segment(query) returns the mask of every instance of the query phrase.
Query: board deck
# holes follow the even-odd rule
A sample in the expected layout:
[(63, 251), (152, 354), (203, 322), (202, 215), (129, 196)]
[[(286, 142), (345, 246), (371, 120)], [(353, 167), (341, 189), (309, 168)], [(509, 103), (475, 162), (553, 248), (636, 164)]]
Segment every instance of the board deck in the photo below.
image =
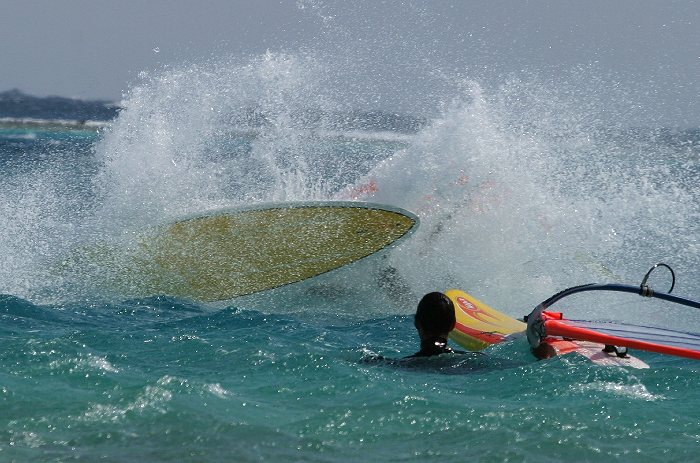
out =
[(624, 357), (619, 357), (613, 353), (608, 353), (603, 351), (604, 345), (597, 343), (585, 341), (565, 339), (558, 337), (547, 337), (542, 342), (553, 348), (557, 355), (564, 355), (570, 353), (575, 353), (583, 356), (597, 364), (607, 366), (621, 366), (642, 369), (649, 368), (649, 365), (638, 358), (628, 354)]
[[(509, 336), (523, 335), (528, 325), (492, 308), (461, 290), (451, 289), (444, 293), (453, 301), (457, 322), (455, 328), (450, 334), (450, 338), (462, 347), (471, 350), (481, 350), (491, 345), (505, 341)], [(553, 355), (562, 355), (574, 352), (587, 358), (597, 364), (611, 366), (623, 366), (637, 368), (650, 368), (647, 364), (639, 359), (630, 355), (623, 357), (603, 352), (603, 344), (583, 341), (572, 341), (557, 337), (549, 337), (541, 340), (553, 349)]]

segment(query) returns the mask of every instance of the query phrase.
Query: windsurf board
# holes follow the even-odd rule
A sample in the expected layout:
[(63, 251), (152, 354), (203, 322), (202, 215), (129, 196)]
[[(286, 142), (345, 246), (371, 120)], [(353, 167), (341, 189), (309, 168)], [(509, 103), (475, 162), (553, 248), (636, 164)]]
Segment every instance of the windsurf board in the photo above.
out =
[[(481, 350), (491, 345), (502, 342), (511, 337), (524, 335), (527, 327), (525, 323), (515, 319), (494, 309), (461, 290), (452, 289), (445, 292), (454, 304), (457, 323), (454, 330), (450, 334), (450, 339), (466, 349), (473, 350)], [(547, 337), (542, 340), (543, 345), (542, 352), (548, 352), (548, 356), (562, 355), (573, 352), (584, 356), (596, 364), (611, 366), (623, 366), (637, 368), (650, 368), (645, 362), (631, 355), (620, 357), (613, 353), (603, 352), (605, 345), (586, 341), (577, 341), (556, 337)]]
[(393, 245), (413, 232), (420, 222), (415, 215), (403, 209), (364, 202), (312, 201), (255, 205), (248, 207), (205, 211), (137, 234), (126, 247), (95, 246), (82, 252), (81, 258), (85, 265), (100, 266), (102, 273), (112, 275), (108, 284), (125, 297), (143, 297), (155, 295), (168, 295), (203, 301), (221, 301), (278, 287), (307, 279), (357, 261)]

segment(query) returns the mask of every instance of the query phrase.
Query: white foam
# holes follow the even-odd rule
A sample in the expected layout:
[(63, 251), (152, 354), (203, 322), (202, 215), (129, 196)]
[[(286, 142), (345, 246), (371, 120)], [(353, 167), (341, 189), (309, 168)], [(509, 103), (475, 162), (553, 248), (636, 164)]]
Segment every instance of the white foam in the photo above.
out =
[(578, 393), (586, 393), (591, 391), (598, 392), (602, 392), (611, 395), (643, 401), (656, 401), (666, 399), (663, 395), (650, 393), (647, 388), (642, 383), (632, 384), (627, 384), (609, 381), (596, 381), (584, 384), (572, 385), (571, 389)]
[[(94, 150), (99, 172), (93, 179), (92, 203), (66, 196), (75, 180), (41, 168), (9, 178), (10, 188), (0, 193), (4, 229), (13, 231), (0, 241), (7, 269), (1, 275), (8, 291), (34, 300), (46, 296), (32, 289), (41, 280), (68, 299), (93, 295), (105, 268), (88, 269), (78, 278), (46, 271), (45, 260), (63, 261), (66, 248), (103, 239), (131, 238), (144, 228), (203, 210), (262, 202), (345, 198), (364, 199), (406, 208), (421, 216), (421, 229), (392, 253), (388, 262), (399, 270), (398, 275), (417, 293), (457, 285), (511, 315), (520, 316), (560, 288), (616, 276), (635, 283), (654, 262), (671, 259), (686, 289), (694, 290), (700, 266), (700, 184), (696, 165), (657, 139), (594, 124), (609, 107), (599, 107), (581, 97), (583, 78), (556, 88), (551, 83), (511, 80), (484, 88), (477, 82), (458, 82), (448, 87), (466, 89), (444, 97), (448, 101), (424, 128), (412, 135), (350, 130), (332, 115), (350, 111), (349, 101), (364, 101), (339, 84), (352, 75), (352, 69), (328, 65), (313, 51), (292, 54), (268, 53), (250, 58), (224, 58), (205, 63), (188, 63), (143, 76), (121, 101), (122, 112), (104, 130)], [(585, 304), (590, 316), (606, 315), (608, 304)]]

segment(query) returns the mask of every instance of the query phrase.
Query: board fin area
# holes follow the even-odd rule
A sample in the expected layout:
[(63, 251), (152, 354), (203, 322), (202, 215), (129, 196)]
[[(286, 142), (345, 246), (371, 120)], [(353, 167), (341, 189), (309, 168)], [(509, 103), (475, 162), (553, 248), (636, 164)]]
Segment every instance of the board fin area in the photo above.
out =
[(604, 366), (617, 366), (630, 367), (640, 369), (646, 369), (650, 366), (640, 359), (628, 354), (622, 355), (618, 355), (618, 350), (612, 345), (613, 349), (606, 349), (605, 345), (598, 343), (561, 338), (562, 337), (548, 337), (543, 341), (553, 352), (554, 356), (558, 356), (573, 353), (583, 356), (592, 362)]

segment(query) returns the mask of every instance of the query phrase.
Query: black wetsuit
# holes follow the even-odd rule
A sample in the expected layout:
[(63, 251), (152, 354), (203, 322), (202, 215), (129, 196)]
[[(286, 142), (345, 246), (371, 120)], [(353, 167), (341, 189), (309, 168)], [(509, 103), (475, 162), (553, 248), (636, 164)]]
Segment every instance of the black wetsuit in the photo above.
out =
[(439, 336), (430, 338), (421, 342), (421, 350), (418, 352), (406, 358), (421, 357), (426, 357), (438, 355), (445, 353), (452, 353), (456, 352), (447, 345), (447, 339)]

